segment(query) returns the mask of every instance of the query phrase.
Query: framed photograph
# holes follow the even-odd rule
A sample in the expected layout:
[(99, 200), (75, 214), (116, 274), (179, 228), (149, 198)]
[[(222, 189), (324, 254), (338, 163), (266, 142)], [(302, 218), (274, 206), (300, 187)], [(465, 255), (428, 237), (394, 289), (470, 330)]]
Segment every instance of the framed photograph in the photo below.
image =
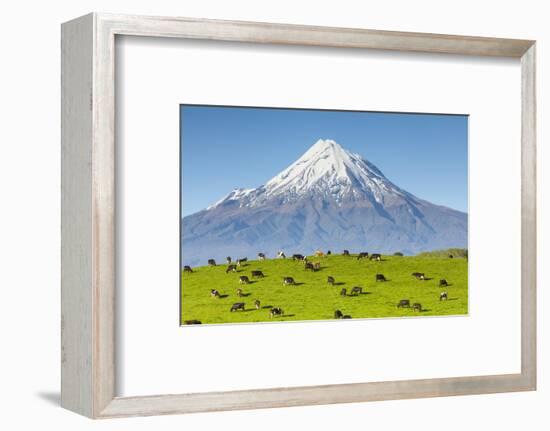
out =
[(92, 418), (182, 413), (536, 390), (536, 264), (535, 41), (227, 21), (93, 14), (62, 25), (62, 406)]
[[(231, 323), (388, 317), (462, 315), (468, 313), (467, 128), (468, 116), (461, 115), (422, 114), (217, 106), (181, 105), (181, 254), (182, 258), (181, 317), (183, 324)], [(400, 179), (401, 187), (393, 182), (374, 164), (365, 157), (369, 153)], [(424, 194), (431, 194), (440, 205), (418, 198), (409, 191), (412, 187)], [(332, 139), (323, 138), (335, 135), (349, 143), (347, 149)], [(259, 142), (269, 157), (258, 157)], [(246, 187), (230, 187), (242, 181)], [(271, 172), (272, 178), (265, 180), (266, 172)]]

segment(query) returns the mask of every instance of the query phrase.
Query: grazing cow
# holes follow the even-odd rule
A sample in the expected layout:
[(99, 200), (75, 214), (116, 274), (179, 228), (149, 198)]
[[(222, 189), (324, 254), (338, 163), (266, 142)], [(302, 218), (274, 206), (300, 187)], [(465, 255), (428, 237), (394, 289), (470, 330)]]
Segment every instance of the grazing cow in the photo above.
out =
[(330, 276), (328, 276), (327, 279), (327, 283), (331, 285), (334, 285), (335, 284), (335, 280), (334, 277)]
[(283, 285), (293, 285), (295, 284), (295, 280), (291, 277), (284, 277), (283, 280)]
[(367, 253), (369, 252), (360, 252), (357, 257), (357, 260), (364, 259), (362, 258), (367, 258), (369, 254)]
[(188, 265), (185, 265), (183, 269), (184, 273), (193, 273), (193, 272), (192, 268)]
[(350, 256), (350, 254), (349, 250), (343, 250), (343, 255), (346, 256)]
[(362, 288), (358, 286), (356, 286), (352, 288), (350, 292), (350, 295), (353, 295), (362, 294)]
[(277, 307), (273, 307), (272, 309), (271, 307), (269, 314), (270, 314), (270, 318), (272, 318), (275, 316), (282, 316), (284, 312), (281, 308)]
[(412, 275), (413, 276), (418, 280), (425, 280), (425, 274), (423, 273), (416, 272), (412, 273)]
[(246, 258), (241, 258), (237, 259), (237, 266), (240, 267), (242, 263), (247, 262), (247, 258), (245, 257)]
[(243, 296), (243, 292), (241, 288), (237, 289), (237, 295), (238, 297), (242, 297)]
[(340, 310), (336, 310), (334, 313), (334, 319), (341, 319), (343, 318), (343, 314)]
[(331, 255), (331, 250), (328, 250), (326, 254), (327, 254), (327, 256)]
[(212, 289), (210, 293), (212, 297), (219, 298), (220, 298), (220, 294), (218, 290), (214, 289)]
[(387, 280), (383, 274), (376, 274), (376, 282), (383, 282), (387, 281)]
[(370, 259), (371, 261), (375, 260), (376, 261), (381, 261), (381, 254), (376, 253), (372, 253), (374, 254), (371, 254)]
[(347, 296), (347, 292), (346, 288), (342, 288), (340, 292), (340, 296)]
[(422, 307), (420, 303), (414, 303), (412, 307), (413, 309), (413, 311), (421, 312), (422, 311)]
[(441, 292), (439, 297), (440, 301), (444, 301), (448, 300), (448, 296), (447, 292)]
[(208, 259), (208, 266), (216, 266), (216, 263), (214, 259)]
[(314, 271), (317, 271), (321, 269), (321, 263), (319, 262), (315, 262), (314, 261), (313, 266)]
[(410, 300), (408, 299), (404, 299), (400, 300), (398, 304), (397, 303), (397, 308), (410, 308)]
[(184, 324), (187, 325), (192, 325), (201, 324), (203, 323), (199, 320), (194, 319), (192, 320), (188, 320), (184, 321)]
[(324, 252), (323, 252), (320, 250), (316, 250), (314, 253), (315, 256), (318, 257), (323, 257), (325, 255)]
[(282, 251), (278, 251), (277, 256), (279, 258), (286, 259), (286, 256), (284, 252)]
[(226, 259), (227, 264), (231, 264), (232, 260), (233, 259), (229, 256), (227, 256)]
[(301, 260), (301, 261), (305, 260), (305, 256), (304, 256), (300, 254), (293, 254), (292, 259), (293, 261), (297, 260)]
[(439, 286), (442, 287), (447, 287), (448, 285), (448, 281), (447, 283), (446, 279), (441, 279), (439, 282)]
[(237, 266), (234, 264), (230, 264), (232, 265), (228, 265), (226, 269), (226, 273), (232, 272), (236, 272), (237, 270)]
[(259, 278), (263, 278), (264, 276), (263, 272), (258, 270), (254, 270), (252, 271), (251, 272), (251, 276), (254, 277)]
[(239, 279), (239, 284), (249, 284), (250, 282), (249, 278), (247, 277), (249, 276), (240, 276)]
[(260, 302), (257, 298), (254, 302), (254, 305), (257, 310), (260, 309)]
[(353, 318), (349, 315), (346, 315), (342, 316), (342, 319), (349, 319)]
[(241, 310), (244, 311), (245, 309), (245, 303), (243, 302), (237, 302), (239, 303), (234, 303), (231, 307), (230, 312)]
[(306, 270), (309, 270), (314, 271), (315, 269), (313, 264), (311, 263), (306, 262), (304, 266), (305, 271)]
[(261, 260), (265, 260), (266, 258), (265, 254), (263, 253), (258, 253), (258, 259)]

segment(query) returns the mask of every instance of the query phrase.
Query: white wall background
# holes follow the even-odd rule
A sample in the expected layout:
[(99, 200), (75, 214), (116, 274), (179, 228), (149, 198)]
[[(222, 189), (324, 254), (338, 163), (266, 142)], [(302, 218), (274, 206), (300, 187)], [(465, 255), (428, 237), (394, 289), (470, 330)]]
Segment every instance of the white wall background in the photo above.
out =
[[(117, 113), (119, 131), (117, 173), (117, 314), (118, 394), (127, 396), (170, 393), (197, 392), (491, 374), (514, 374), (520, 370), (520, 155), (520, 61), (512, 60), (374, 52), (365, 53), (271, 47), (236, 44), (156, 40), (140, 37), (127, 37), (118, 43), (119, 62)], [(340, 326), (331, 321), (272, 325), (225, 325), (221, 327), (180, 328), (173, 323), (179, 312), (177, 267), (179, 259), (179, 180), (179, 125), (173, 118), (180, 102), (253, 106), (298, 106), (407, 112), (469, 113), (469, 256), (469, 316), (408, 320), (405, 326), (401, 319), (354, 319), (346, 324), (345, 337)], [(495, 245), (502, 239), (502, 226), (506, 226), (507, 252), (494, 259)], [(499, 153), (498, 163), (491, 163), (491, 173), (499, 182), (499, 190), (487, 175), (487, 160), (491, 160)], [(232, 63), (232, 67), (220, 75), (218, 65)], [(238, 354), (231, 355), (236, 340), (241, 340)], [(506, 337), (491, 337), (497, 327)], [(246, 372), (234, 372), (242, 368), (246, 357)], [(272, 346), (283, 346), (277, 353)], [(496, 213), (500, 223), (492, 222)]]
[[(0, 355), (0, 402), (3, 407), (0, 422), (3, 429), (51, 428), (61, 430), (114, 429), (209, 429), (270, 430), (312, 428), (319, 430), (339, 428), (389, 430), (406, 427), (410, 430), (462, 430), (466, 428), (512, 430), (519, 429), (548, 430), (545, 408), (550, 400), (550, 380), (547, 369), (549, 315), (543, 311), (550, 303), (550, 297), (544, 289), (550, 281), (550, 273), (543, 263), (549, 259), (548, 169), (550, 161), (544, 140), (550, 123), (545, 104), (550, 98), (549, 88), (545, 79), (550, 69), (550, 33), (544, 1), (528, 0), (511, 2), (487, 1), (387, 0), (383, 2), (349, 1), (327, 2), (303, 0), (254, 1), (192, 0), (177, 3), (164, 0), (103, 0), (72, 2), (61, 0), (56, 2), (20, 1), (3, 4), (1, 25), (2, 57), (0, 88), (0, 193), (2, 205), (0, 212), (0, 321), (2, 347)], [(60, 23), (93, 10), (109, 12), (220, 18), (383, 29), (538, 39), (539, 239), (539, 388), (537, 392), (295, 408), (93, 422), (61, 409), (59, 405), (59, 136), (59, 107)]]

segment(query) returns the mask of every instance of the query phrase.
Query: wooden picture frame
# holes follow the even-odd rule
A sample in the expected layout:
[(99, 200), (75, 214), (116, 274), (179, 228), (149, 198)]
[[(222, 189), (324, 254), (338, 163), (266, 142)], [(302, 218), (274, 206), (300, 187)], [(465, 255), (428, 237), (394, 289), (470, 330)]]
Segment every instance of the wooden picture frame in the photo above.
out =
[[(92, 13), (62, 25), (62, 313), (61, 321), (62, 335), (62, 407), (92, 418), (101, 418), (292, 406), (536, 390), (536, 140), (535, 41), (520, 40), (260, 23), (177, 18), (143, 17)], [(115, 39), (116, 35), (127, 35), (236, 41), (257, 43), (374, 49), (481, 56), (521, 58), (521, 151), (522, 157), (521, 218), (521, 373), (517, 374), (377, 382), (171, 395), (117, 397), (115, 390), (115, 142)]]

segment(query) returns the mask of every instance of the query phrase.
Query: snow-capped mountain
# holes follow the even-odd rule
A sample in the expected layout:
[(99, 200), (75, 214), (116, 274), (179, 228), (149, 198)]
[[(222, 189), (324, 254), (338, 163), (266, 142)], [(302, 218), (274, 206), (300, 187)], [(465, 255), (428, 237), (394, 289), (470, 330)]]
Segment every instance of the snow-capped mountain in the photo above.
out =
[(220, 259), (228, 255), (235, 257), (254, 256), (260, 251), (273, 256), (278, 250), (309, 254), (319, 248), (339, 252), (343, 249), (386, 253), (399, 251), (409, 253), (440, 248), (467, 246), (467, 214), (422, 200), (400, 188), (387, 179), (379, 169), (359, 155), (347, 151), (334, 141), (320, 139), (297, 160), (261, 187), (250, 189), (236, 189), (204, 210), (182, 219), (182, 251), (184, 264), (197, 265), (209, 258)]

